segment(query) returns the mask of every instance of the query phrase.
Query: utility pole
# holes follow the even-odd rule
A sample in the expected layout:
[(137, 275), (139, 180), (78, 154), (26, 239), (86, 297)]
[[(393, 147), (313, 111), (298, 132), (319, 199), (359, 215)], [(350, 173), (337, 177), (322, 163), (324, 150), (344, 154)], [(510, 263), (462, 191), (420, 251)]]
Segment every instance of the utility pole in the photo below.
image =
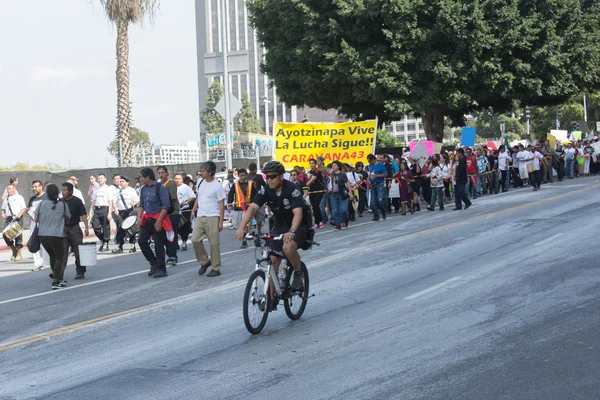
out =
[(584, 121), (587, 122), (587, 110), (586, 99), (586, 95), (584, 92), (583, 99), (584, 115)]
[(562, 117), (562, 105), (558, 105), (556, 111), (556, 129), (559, 129), (560, 127), (560, 120)]
[(222, 49), (224, 69), (224, 94), (225, 112), (226, 134), (226, 164), (228, 169), (232, 169), (232, 139), (231, 128), (232, 130), (231, 122), (229, 94), (229, 86), (228, 55), (228, 33), (229, 29), (228, 20), (228, 0), (223, 0), (222, 10), (223, 14), (222, 31), (223, 47)]
[(527, 136), (530, 137), (530, 108), (531, 107), (527, 106), (525, 108), (526, 121), (527, 125)]

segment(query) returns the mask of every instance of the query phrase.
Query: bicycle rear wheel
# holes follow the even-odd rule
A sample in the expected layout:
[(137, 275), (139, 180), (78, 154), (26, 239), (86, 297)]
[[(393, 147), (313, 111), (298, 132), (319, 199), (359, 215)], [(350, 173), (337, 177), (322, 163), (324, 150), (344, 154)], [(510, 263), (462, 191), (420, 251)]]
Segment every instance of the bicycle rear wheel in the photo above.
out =
[(265, 279), (265, 272), (261, 270), (256, 270), (251, 275), (246, 286), (244, 295), (243, 312), (244, 322), (248, 331), (254, 335), (260, 333), (266, 323), (270, 309), (271, 299), (268, 290), (265, 296), (264, 289), (266, 280)]
[(301, 264), (301, 270), (303, 274), (303, 287), (299, 291), (291, 289), (291, 284), (293, 276), (293, 269), (290, 267), (287, 274), (285, 284), (286, 290), (288, 294), (284, 300), (284, 306), (286, 314), (290, 319), (295, 320), (299, 319), (302, 315), (306, 307), (309, 294), (309, 278), (308, 271), (303, 261)]

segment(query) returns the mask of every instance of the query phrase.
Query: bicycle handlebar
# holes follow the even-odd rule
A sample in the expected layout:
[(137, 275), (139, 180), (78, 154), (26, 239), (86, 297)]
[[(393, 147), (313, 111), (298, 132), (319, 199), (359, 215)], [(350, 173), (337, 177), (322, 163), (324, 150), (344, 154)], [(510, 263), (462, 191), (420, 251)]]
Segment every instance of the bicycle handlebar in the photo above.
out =
[[(284, 239), (285, 233), (277, 236), (272, 236), (269, 234), (257, 234), (253, 232), (249, 232), (251, 233), (246, 234), (245, 238), (249, 240), (258, 240), (259, 242), (271, 240), (280, 241)], [(315, 241), (307, 241), (309, 240), (305, 241), (311, 245), (313, 245), (320, 246), (320, 244)]]

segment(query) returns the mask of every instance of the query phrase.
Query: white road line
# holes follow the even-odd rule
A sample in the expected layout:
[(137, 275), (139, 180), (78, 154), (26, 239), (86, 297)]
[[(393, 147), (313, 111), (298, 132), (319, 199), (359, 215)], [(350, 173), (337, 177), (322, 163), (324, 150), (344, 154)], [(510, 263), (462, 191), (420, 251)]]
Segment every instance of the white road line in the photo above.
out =
[(534, 245), (534, 246), (538, 246), (552, 241), (558, 238), (564, 234), (562, 233), (558, 233), (550, 237), (535, 244)]
[(462, 279), (461, 275), (460, 277), (459, 275), (448, 280), (435, 285), (414, 294), (410, 296), (403, 298), (406, 300), (412, 300), (430, 292), (431, 292), (458, 280)]

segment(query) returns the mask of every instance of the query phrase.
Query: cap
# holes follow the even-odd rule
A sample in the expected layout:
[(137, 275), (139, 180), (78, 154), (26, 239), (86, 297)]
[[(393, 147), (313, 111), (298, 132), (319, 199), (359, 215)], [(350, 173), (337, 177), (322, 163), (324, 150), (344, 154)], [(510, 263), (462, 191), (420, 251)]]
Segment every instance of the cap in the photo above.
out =
[(121, 175), (120, 178), (121, 179), (127, 182), (130, 182), (130, 180), (127, 176)]

